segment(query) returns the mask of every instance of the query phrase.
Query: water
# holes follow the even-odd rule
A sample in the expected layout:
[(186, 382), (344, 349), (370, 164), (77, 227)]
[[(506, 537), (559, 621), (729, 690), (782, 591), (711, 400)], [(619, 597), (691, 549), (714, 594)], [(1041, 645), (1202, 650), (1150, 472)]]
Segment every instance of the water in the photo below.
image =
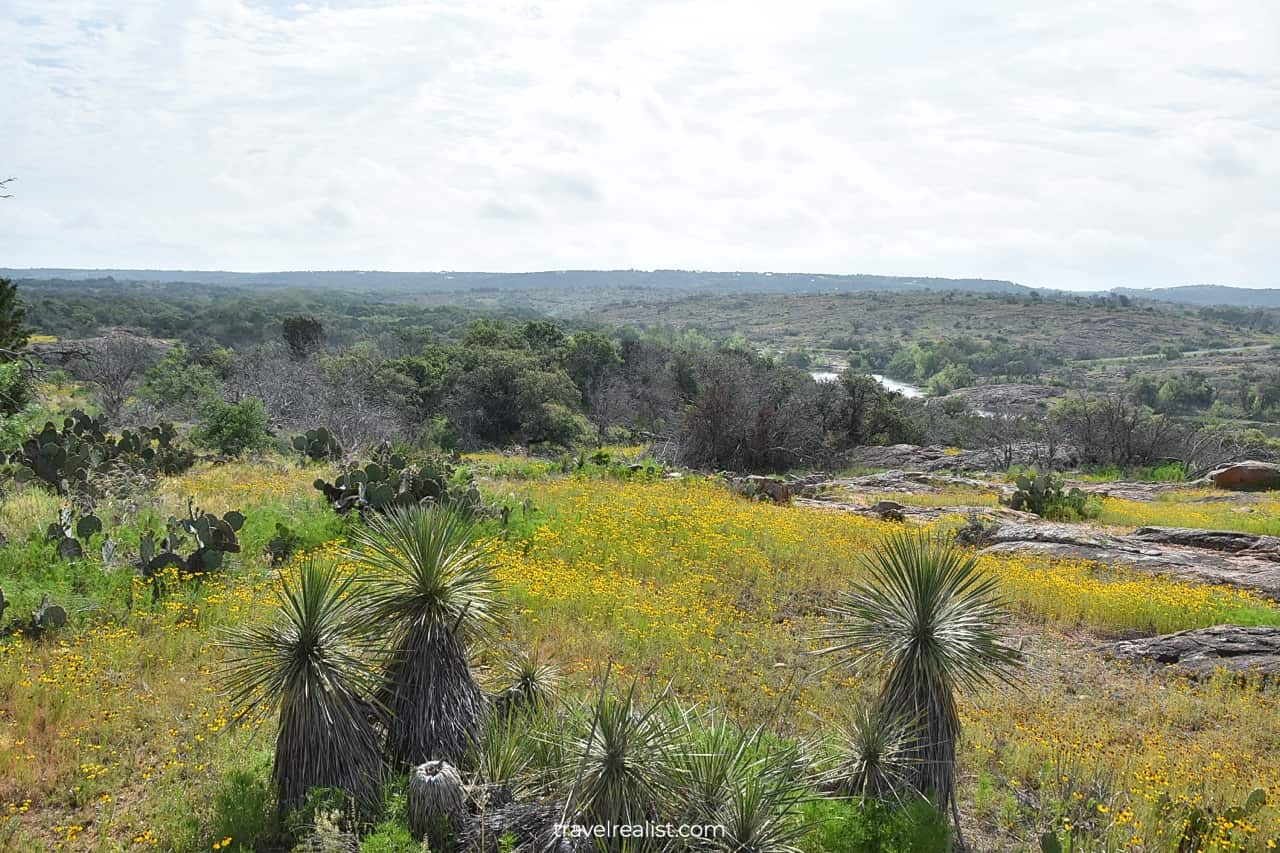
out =
[[(905, 383), (877, 374), (871, 374), (872, 378), (888, 390), (900, 393), (905, 397), (912, 398), (917, 398), (925, 396), (923, 391), (915, 386)], [(838, 379), (839, 373), (828, 371), (815, 371), (810, 374), (816, 382), (832, 382)]]

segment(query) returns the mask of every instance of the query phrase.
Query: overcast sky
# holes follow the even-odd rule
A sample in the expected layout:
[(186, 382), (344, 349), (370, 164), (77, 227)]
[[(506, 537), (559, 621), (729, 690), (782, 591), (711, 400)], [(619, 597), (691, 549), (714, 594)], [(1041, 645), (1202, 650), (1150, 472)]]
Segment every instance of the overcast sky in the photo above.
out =
[(683, 268), (991, 277), (1053, 287), (1157, 286), (1205, 282), (1280, 288), (1280, 3), (1270, 0), (1169, 2), (882, 0), (555, 2), (333, 2), (0, 0), (0, 172), (18, 177), (0, 205), (0, 266), (271, 269), (524, 270), (567, 268)]

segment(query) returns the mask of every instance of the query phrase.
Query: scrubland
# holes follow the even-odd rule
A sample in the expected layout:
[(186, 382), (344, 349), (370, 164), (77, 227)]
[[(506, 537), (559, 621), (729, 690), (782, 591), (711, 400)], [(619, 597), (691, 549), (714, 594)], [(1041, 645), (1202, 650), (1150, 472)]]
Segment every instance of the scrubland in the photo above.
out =
[[(58, 500), (31, 487), (17, 488), (0, 499), (0, 525), (11, 541), (0, 554), (0, 584), (16, 613), (33, 608), (45, 593), (68, 603), (72, 623), (52, 640), (0, 640), (0, 848), (177, 851), (236, 849), (239, 829), (265, 810), (272, 730), (237, 723), (219, 686), (221, 629), (263, 619), (275, 603), (275, 570), (261, 552), (279, 522), (292, 528), (306, 552), (341, 560), (345, 529), (310, 484), (327, 470), (277, 458), (194, 469), (160, 483), (155, 506), (112, 505), (123, 542), (144, 517), (180, 511), (188, 499), (217, 513), (234, 507), (246, 513), (242, 554), (217, 573), (154, 604), (130, 564), (92, 559), (59, 563), (41, 538)], [(551, 463), (489, 453), (467, 459), (486, 495), (513, 508), (507, 527), (491, 526), (508, 617), (498, 635), (473, 653), (482, 675), (514, 648), (535, 648), (564, 667), (570, 691), (587, 695), (606, 666), (652, 693), (668, 689), (684, 702), (722, 708), (742, 723), (763, 722), (787, 736), (819, 736), (841, 720), (851, 698), (873, 690), (854, 673), (812, 656), (833, 595), (862, 574), (861, 557), (900, 525), (844, 513), (747, 501), (702, 476), (671, 479), (592, 468), (564, 474)], [(1022, 682), (964, 699), (960, 802), (969, 837), (982, 849), (1033, 850), (1046, 830), (1072, 840), (1076, 850), (1177, 850), (1178, 815), (1200, 806), (1214, 821), (1202, 850), (1268, 850), (1280, 839), (1280, 689), (1259, 681), (1222, 676), (1200, 682), (1109, 662), (1094, 649), (1111, 638), (1234, 622), (1280, 625), (1280, 606), (1248, 593), (1084, 563), (984, 556), (1014, 614), (1006, 632), (1029, 659)], [(1274, 502), (1245, 514), (1187, 491), (1150, 504), (1106, 499), (1100, 524), (1211, 526), (1275, 533)], [(1261, 787), (1269, 804), (1247, 818), (1231, 819), (1227, 811)]]

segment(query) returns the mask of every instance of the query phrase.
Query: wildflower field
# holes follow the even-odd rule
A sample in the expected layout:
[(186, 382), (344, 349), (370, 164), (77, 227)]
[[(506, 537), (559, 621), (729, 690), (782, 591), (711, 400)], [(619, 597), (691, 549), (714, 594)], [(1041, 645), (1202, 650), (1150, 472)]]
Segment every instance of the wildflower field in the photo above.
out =
[[(174, 583), (175, 593), (154, 604), (128, 562), (56, 561), (42, 535), (58, 501), (32, 489), (15, 489), (0, 499), (0, 525), (11, 541), (0, 552), (0, 583), (15, 612), (30, 611), (45, 593), (68, 603), (72, 622), (52, 640), (0, 639), (0, 850), (248, 850), (245, 835), (268, 807), (270, 728), (237, 724), (220, 689), (220, 629), (264, 619), (276, 597), (275, 571), (262, 551), (280, 523), (291, 527), (306, 552), (340, 558), (348, 523), (333, 516), (310, 484), (326, 471), (277, 459), (198, 469), (160, 482), (155, 506), (112, 508), (122, 541), (149, 517), (179, 512), (189, 498), (215, 512), (238, 508), (246, 515), (242, 554), (202, 582)], [(861, 557), (899, 526), (850, 514), (747, 501), (710, 479), (563, 473), (546, 463), (494, 457), (471, 459), (487, 496), (511, 508), (510, 523), (490, 529), (509, 618), (473, 656), (482, 673), (514, 648), (537, 648), (564, 667), (571, 690), (587, 693), (606, 665), (654, 693), (668, 688), (683, 701), (723, 708), (741, 722), (765, 723), (783, 735), (818, 735), (841, 721), (852, 697), (875, 689), (853, 672), (813, 656), (832, 596), (862, 574)], [(1280, 624), (1280, 607), (1248, 593), (1082, 563), (984, 556), (1015, 616), (1006, 632), (1029, 659), (1021, 683), (989, 689), (964, 701), (960, 802), (969, 839), (981, 849), (1032, 850), (1047, 830), (1072, 841), (1072, 850), (1178, 851), (1183, 815), (1198, 807), (1213, 823), (1198, 849), (1268, 851), (1280, 840), (1280, 692), (1275, 685), (1220, 677), (1201, 683), (1104, 661), (1091, 650), (1107, 638), (1227, 623)], [(1199, 512), (1217, 513), (1189, 497), (1144, 504), (1106, 500), (1101, 524), (1201, 524)], [(1229, 811), (1260, 787), (1269, 804), (1245, 817)], [(1261, 525), (1270, 509), (1235, 515)]]

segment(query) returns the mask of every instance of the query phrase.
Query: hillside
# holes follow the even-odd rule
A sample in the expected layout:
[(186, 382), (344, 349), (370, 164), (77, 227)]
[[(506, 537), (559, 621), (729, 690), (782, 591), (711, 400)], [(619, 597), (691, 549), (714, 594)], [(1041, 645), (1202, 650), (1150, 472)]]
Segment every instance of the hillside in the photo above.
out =
[(757, 345), (787, 349), (840, 350), (849, 348), (849, 341), (882, 343), (897, 346), (914, 341), (964, 336), (1036, 347), (1062, 358), (1073, 360), (1129, 356), (1170, 347), (1203, 349), (1273, 342), (1276, 336), (1201, 317), (1191, 310), (1122, 303), (1116, 300), (1076, 297), (1048, 299), (949, 293), (696, 296), (660, 302), (622, 302), (592, 310), (592, 318), (612, 324), (696, 330), (713, 339), (740, 334)]
[(178, 282), (263, 288), (276, 287), (336, 288), (360, 291), (397, 291), (430, 293), (476, 290), (559, 290), (648, 289), (719, 293), (754, 292), (861, 292), (886, 290), (903, 292), (953, 290), (980, 293), (1028, 293), (1032, 289), (1009, 281), (982, 279), (754, 272), (717, 272), (674, 270), (563, 270), (520, 273), (473, 272), (291, 271), (252, 273), (214, 271), (102, 269), (94, 270), (42, 268), (38, 269), (0, 269), (0, 276), (18, 279), (51, 279), (78, 280), (112, 278), (118, 281), (166, 283)]
[(1280, 289), (1256, 289), (1207, 284), (1148, 289), (1128, 288), (1114, 288), (1111, 292), (1135, 298), (1204, 306), (1221, 306), (1267, 308), (1280, 308)]

